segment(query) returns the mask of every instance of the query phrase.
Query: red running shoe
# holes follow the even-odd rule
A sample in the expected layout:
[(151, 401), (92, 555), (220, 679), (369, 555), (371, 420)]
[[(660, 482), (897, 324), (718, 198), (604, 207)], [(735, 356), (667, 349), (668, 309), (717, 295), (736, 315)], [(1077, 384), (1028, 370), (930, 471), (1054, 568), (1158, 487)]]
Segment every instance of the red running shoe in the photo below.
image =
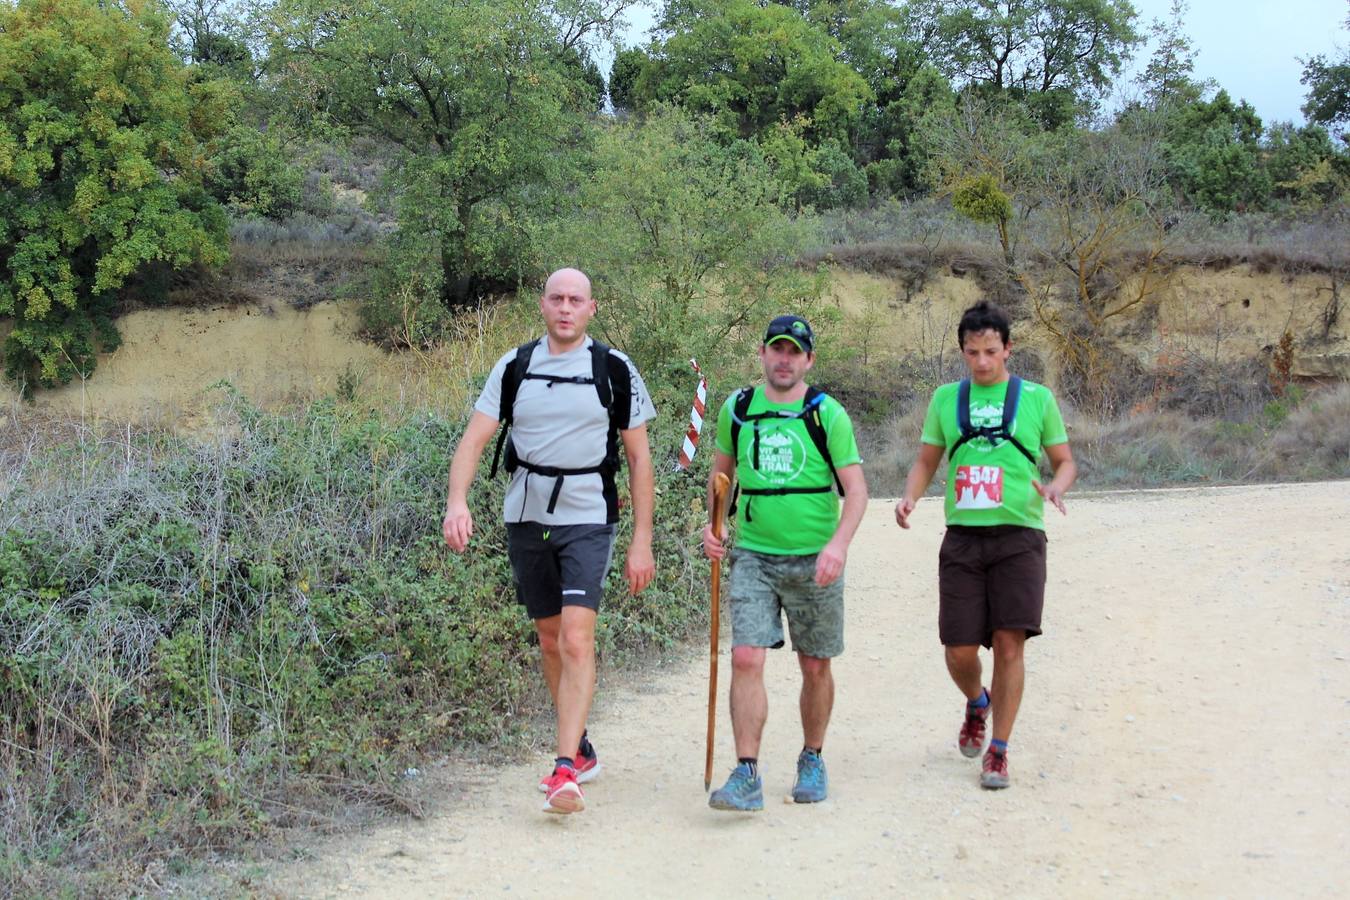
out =
[(585, 805), (583, 796), (573, 769), (561, 765), (556, 767), (549, 779), (543, 811), (558, 814), (569, 814), (582, 811)]
[(991, 749), (984, 756), (980, 783), (983, 788), (992, 789), (1003, 789), (1009, 786), (1010, 780), (1006, 753), (1001, 753)]
[(977, 758), (983, 749), (986, 732), (986, 722), (990, 715), (992, 704), (990, 703), (979, 709), (971, 707), (967, 703), (965, 720), (960, 730), (958, 741), (959, 748), (962, 755), (968, 758)]
[[(575, 765), (576, 779), (579, 784), (584, 784), (589, 782), (599, 775), (602, 768), (594, 748), (586, 740), (584, 749), (579, 749), (574, 757)], [(539, 781), (539, 790), (546, 793), (552, 776), (551, 772)], [(585, 753), (588, 748), (589, 754)]]

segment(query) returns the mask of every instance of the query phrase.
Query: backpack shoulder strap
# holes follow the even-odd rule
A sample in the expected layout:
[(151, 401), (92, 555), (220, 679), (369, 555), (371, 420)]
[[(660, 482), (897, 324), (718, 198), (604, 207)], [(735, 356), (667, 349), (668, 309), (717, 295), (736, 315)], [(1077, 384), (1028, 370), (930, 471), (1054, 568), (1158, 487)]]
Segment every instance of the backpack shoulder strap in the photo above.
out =
[(957, 393), (957, 419), (959, 431), (963, 437), (971, 430), (971, 422), (969, 409), (971, 388), (971, 382), (969, 378), (960, 380)]
[(520, 385), (528, 371), (528, 365), (540, 339), (535, 339), (518, 347), (514, 361), (505, 368), (502, 377), (499, 422), (509, 426), (513, 420), (513, 412), (514, 404)]
[(611, 382), (611, 371), (609, 363), (610, 352), (608, 347), (599, 341), (592, 339), (590, 347), (592, 378), (602, 406), (607, 410), (611, 410), (613, 402), (613, 392)]
[(754, 386), (748, 386), (738, 391), (735, 398), (732, 409), (732, 419), (730, 430), (733, 464), (739, 459), (738, 450), (738, 441), (741, 428), (749, 413), (749, 409), (754, 393)]
[(1001, 420), (1001, 426), (1004, 431), (1010, 434), (1015, 420), (1022, 386), (1022, 378), (1011, 375), (1005, 389), (1005, 395)]
[(611, 421), (616, 430), (626, 430), (632, 417), (633, 408), (633, 379), (629, 362), (609, 348), (605, 348), (605, 362), (607, 371), (604, 378), (597, 377), (597, 391), (601, 391), (602, 381), (610, 396), (607, 404), (604, 392), (600, 394), (601, 402), (609, 409)]
[(514, 403), (521, 383), (527, 373), (529, 363), (540, 339), (535, 339), (517, 347), (515, 359), (503, 369), (499, 403), (499, 428), (489, 478), (495, 477), (498, 467), (505, 438), (513, 419)]
[(1022, 386), (1022, 379), (1017, 376), (1011, 376), (1007, 385), (1000, 427), (1001, 435), (1007, 440), (1029, 460), (1033, 467), (1039, 466), (1037, 457), (1013, 435), (1012, 430), (1016, 417)]
[(828, 445), (828, 436), (824, 427), (821, 412), (821, 407), (827, 395), (816, 386), (808, 386), (803, 403), (803, 412), (804, 424), (810, 438), (829, 469), (839, 495), (843, 496), (845, 492), (832, 458)]

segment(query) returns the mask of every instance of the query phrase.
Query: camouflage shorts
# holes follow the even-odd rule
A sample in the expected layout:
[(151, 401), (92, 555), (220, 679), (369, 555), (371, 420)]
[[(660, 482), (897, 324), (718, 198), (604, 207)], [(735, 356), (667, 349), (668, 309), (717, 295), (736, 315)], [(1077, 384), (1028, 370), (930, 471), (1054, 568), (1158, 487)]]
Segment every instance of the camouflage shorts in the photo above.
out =
[(784, 645), (782, 614), (786, 611), (793, 650), (809, 656), (828, 659), (843, 652), (844, 575), (825, 587), (814, 584), (817, 555), (798, 556), (770, 555), (737, 548), (731, 552), (728, 595), (730, 599), (733, 630), (733, 645), (778, 648)]

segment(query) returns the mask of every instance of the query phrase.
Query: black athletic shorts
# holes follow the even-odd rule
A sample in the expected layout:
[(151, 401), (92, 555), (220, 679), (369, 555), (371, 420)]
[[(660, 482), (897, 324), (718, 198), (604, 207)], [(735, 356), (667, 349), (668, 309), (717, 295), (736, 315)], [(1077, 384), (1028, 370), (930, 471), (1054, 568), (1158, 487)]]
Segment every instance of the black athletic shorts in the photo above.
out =
[(1022, 629), (1029, 638), (1040, 634), (1046, 575), (1046, 536), (1042, 530), (1020, 526), (999, 525), (981, 527), (949, 525), (939, 553), (939, 634), (943, 645), (992, 645), (992, 632), (1001, 629)]
[(530, 618), (537, 619), (559, 615), (564, 605), (582, 606), (598, 611), (603, 591), (603, 582), (610, 565), (615, 529), (614, 524), (594, 524), (546, 526), (531, 522), (507, 524), (508, 553), (515, 577), (518, 602), (524, 605)]

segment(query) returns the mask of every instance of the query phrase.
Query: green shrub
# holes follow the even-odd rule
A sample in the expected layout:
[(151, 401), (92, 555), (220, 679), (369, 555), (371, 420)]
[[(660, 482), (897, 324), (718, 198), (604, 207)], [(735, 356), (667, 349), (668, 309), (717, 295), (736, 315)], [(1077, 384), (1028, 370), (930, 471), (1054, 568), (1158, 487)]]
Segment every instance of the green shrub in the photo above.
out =
[(226, 131), (215, 143), (217, 149), (211, 159), (212, 168), (207, 180), (207, 189), (216, 199), (231, 206), (237, 214), (250, 215), (280, 221), (300, 208), (308, 192), (312, 196), (331, 196), (331, 189), (325, 185), (306, 185), (306, 173), (293, 162), (293, 153), (271, 132), (262, 131), (252, 124), (239, 124)]

